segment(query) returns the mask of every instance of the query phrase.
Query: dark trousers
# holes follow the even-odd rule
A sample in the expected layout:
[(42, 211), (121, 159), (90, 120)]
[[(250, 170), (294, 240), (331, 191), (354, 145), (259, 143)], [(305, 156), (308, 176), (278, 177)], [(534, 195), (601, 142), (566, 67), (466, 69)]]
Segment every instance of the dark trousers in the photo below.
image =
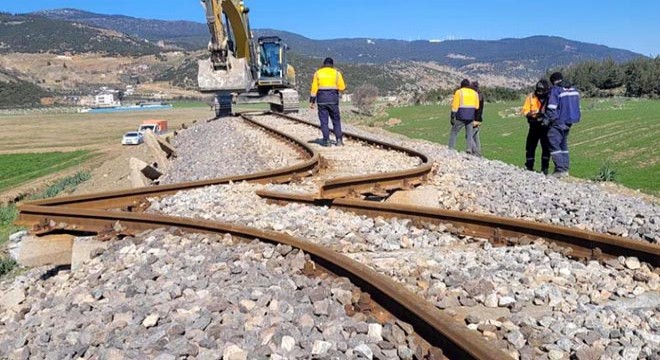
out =
[(544, 174), (548, 173), (551, 155), (548, 137), (548, 127), (542, 126), (540, 122), (529, 122), (529, 130), (526, 143), (526, 160), (525, 167), (533, 172), (534, 168), (537, 146), (540, 141), (542, 153), (541, 169)]
[(338, 104), (318, 104), (318, 115), (320, 120), (322, 135), (324, 141), (329, 141), (329, 119), (332, 119), (333, 127), (333, 132), (337, 141), (342, 140), (343, 136), (341, 124), (341, 120), (340, 109)]
[(568, 145), (568, 138), (570, 130), (570, 126), (561, 124), (552, 124), (548, 131), (548, 137), (550, 150), (553, 161), (555, 164), (555, 172), (568, 172), (570, 167), (570, 161)]

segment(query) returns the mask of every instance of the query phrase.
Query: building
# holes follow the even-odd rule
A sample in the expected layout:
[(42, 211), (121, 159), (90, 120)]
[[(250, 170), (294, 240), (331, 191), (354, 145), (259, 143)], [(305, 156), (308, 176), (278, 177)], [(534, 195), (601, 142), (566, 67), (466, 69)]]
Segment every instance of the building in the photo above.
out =
[(53, 106), (55, 103), (55, 98), (53, 97), (42, 97), (40, 100), (41, 105), (44, 106)]
[(81, 96), (78, 100), (78, 105), (85, 107), (90, 107), (95, 106), (96, 102), (96, 100), (94, 96), (89, 95), (87, 96)]
[(121, 102), (119, 99), (119, 92), (104, 92), (95, 96), (95, 101), (93, 106), (101, 108), (116, 107), (121, 106)]

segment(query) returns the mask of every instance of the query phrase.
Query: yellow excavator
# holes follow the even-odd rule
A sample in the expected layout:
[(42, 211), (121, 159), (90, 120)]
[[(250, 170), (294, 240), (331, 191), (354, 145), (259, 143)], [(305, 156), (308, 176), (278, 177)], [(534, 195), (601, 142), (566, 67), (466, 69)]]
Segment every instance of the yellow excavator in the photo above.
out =
[(295, 88), (295, 69), (288, 64), (287, 55), (288, 46), (278, 37), (260, 37), (255, 42), (249, 22), (249, 10), (242, 0), (201, 0), (211, 35), (209, 46), (210, 59), (199, 60), (198, 84), (201, 92), (215, 94), (216, 117), (228, 116), (232, 114), (232, 104), (259, 103), (270, 103), (271, 110), (281, 112), (297, 112), (299, 108), (299, 95)]

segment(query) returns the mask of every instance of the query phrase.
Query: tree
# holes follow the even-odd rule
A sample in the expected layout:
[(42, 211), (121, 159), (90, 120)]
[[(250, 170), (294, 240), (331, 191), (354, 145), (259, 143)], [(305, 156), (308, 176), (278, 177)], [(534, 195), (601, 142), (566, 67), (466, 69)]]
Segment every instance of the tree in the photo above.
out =
[(379, 90), (376, 86), (369, 84), (364, 84), (357, 88), (353, 96), (353, 102), (361, 114), (372, 116), (374, 109), (375, 103), (378, 97)]

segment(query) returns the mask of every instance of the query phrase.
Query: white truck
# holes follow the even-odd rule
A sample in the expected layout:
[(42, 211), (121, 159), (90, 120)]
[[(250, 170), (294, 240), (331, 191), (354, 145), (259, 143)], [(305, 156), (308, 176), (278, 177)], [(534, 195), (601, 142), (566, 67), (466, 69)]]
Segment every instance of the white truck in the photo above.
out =
[(159, 135), (167, 133), (168, 129), (168, 125), (167, 121), (163, 120), (146, 120), (148, 121), (143, 121), (137, 130), (139, 133), (144, 134), (145, 131), (150, 130), (155, 134)]

